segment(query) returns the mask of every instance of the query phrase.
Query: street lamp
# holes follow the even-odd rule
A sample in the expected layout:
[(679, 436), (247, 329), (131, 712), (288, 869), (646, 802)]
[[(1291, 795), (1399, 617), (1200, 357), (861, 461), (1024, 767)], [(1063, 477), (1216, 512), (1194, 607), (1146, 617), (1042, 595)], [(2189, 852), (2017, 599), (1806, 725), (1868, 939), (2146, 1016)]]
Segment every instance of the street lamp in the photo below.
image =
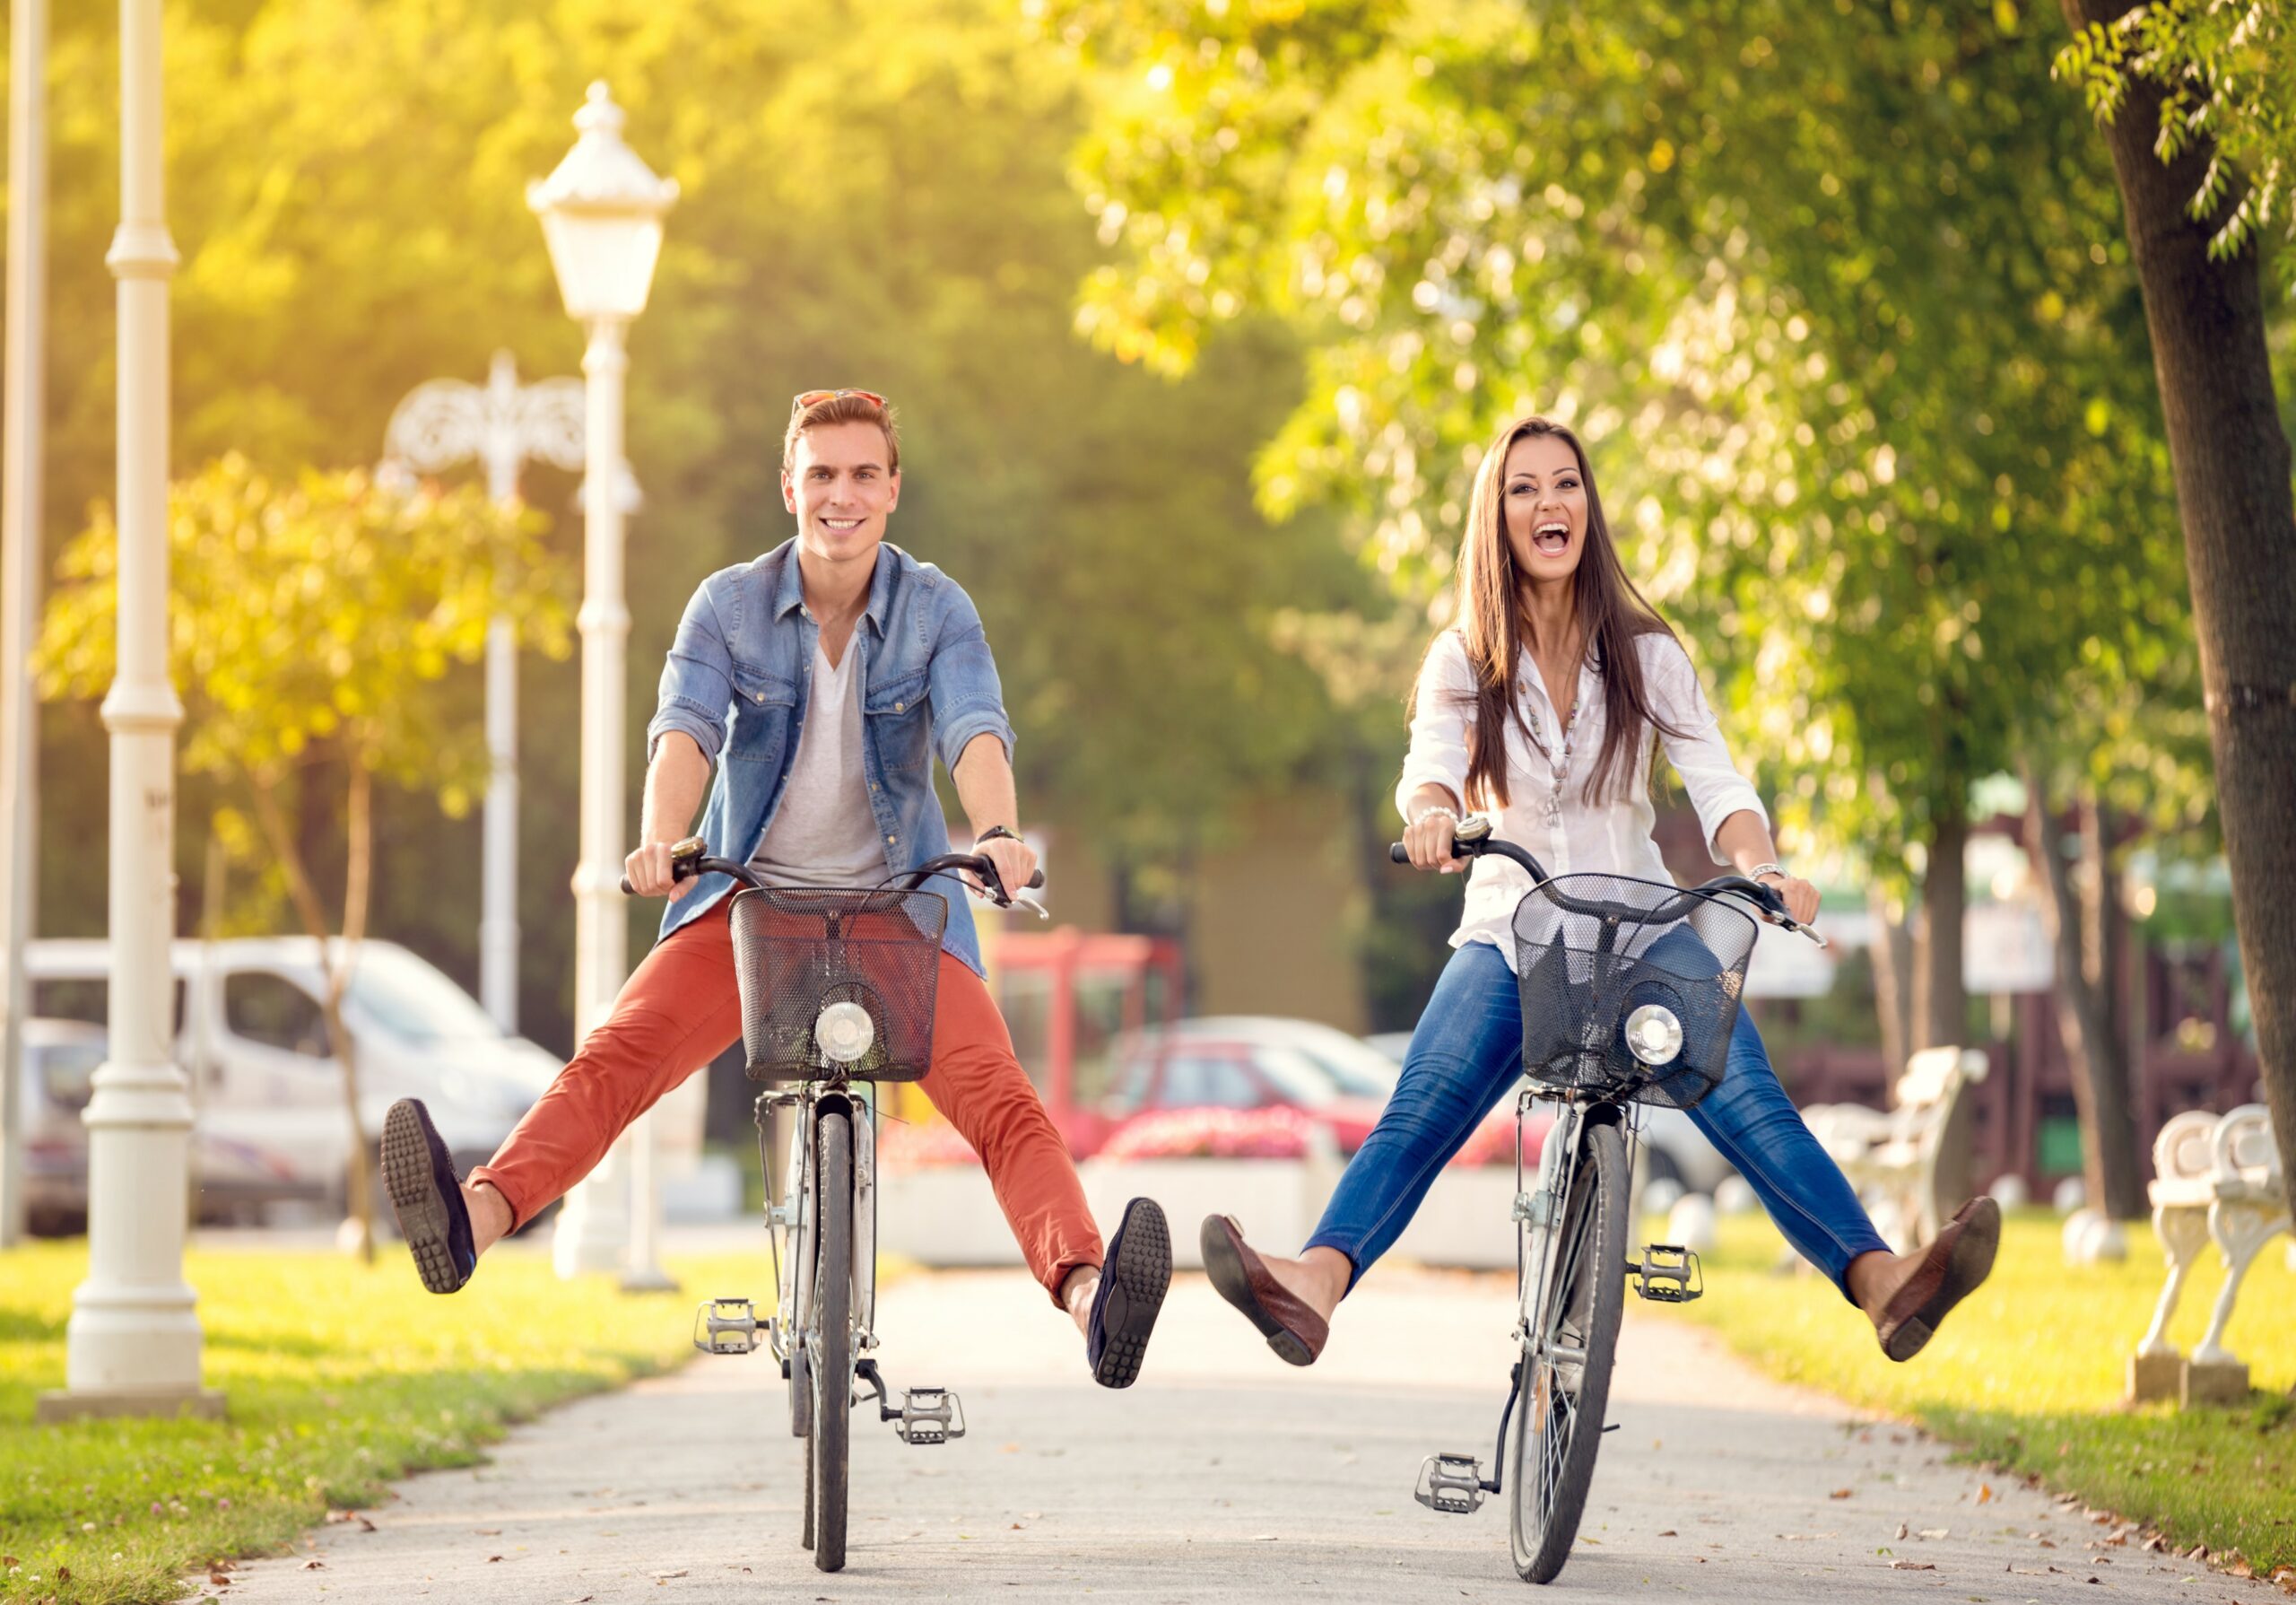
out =
[(106, 1055), (83, 1117), (90, 1148), (89, 1277), (75, 1291), (67, 1334), (66, 1389), (42, 1396), (37, 1412), (42, 1421), (114, 1414), (222, 1414), (222, 1394), (200, 1387), (204, 1337), (183, 1269), (192, 1109), (187, 1077), (175, 1063), (170, 951), (174, 923), (175, 733), (183, 713), (168, 673), (169, 283), (178, 259), (165, 222), (162, 161), (161, 0), (123, 0), (121, 13), (121, 222), (106, 260), (117, 281), (117, 606), (116, 677), (100, 710), (111, 742), (108, 938), (111, 969)]
[[(385, 467), (394, 474), (432, 473), (475, 458), (483, 465), (490, 498), (500, 506), (517, 499), (521, 467), (535, 458), (570, 470), (584, 466), (584, 388), (578, 380), (556, 378), (521, 387), (510, 353), (496, 352), (485, 387), (444, 379), (422, 384), (402, 399), (386, 428)], [(517, 701), (516, 651), (511, 626), (497, 618), (488, 630), (485, 676), (485, 728), (491, 763), (483, 808), (480, 991), (486, 1011), (507, 1034), (517, 1031), (518, 926), (516, 898), (517, 844)]]
[[(579, 859), (573, 883), (576, 903), (576, 1034), (581, 1041), (604, 1018), (627, 973), (626, 913), (618, 886), (626, 839), (624, 662), (629, 615), (624, 598), (622, 514), (614, 465), (622, 463), (626, 327), (644, 310), (662, 242), (662, 219), (678, 196), (676, 183), (656, 176), (622, 138), (625, 116), (599, 81), (575, 118), (578, 142), (548, 179), (529, 186), (528, 205), (539, 215), (566, 310), (587, 330), (585, 504), (585, 597), (577, 619), (582, 642)], [(611, 1156), (569, 1199), (557, 1230), (553, 1256), (561, 1275), (612, 1269), (631, 1250), (624, 1286), (669, 1285), (655, 1260), (651, 1115), (618, 1146), (629, 1154)], [(638, 1204), (639, 1234), (630, 1242), (631, 1194)]]

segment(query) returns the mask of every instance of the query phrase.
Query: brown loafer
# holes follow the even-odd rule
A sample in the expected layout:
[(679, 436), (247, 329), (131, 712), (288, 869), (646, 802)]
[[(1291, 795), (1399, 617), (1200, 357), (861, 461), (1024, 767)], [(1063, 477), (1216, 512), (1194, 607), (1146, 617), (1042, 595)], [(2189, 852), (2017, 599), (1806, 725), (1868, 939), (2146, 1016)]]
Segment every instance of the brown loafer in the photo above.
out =
[(1267, 1339), (1272, 1349), (1287, 1363), (1302, 1367), (1314, 1363), (1328, 1338), (1327, 1322), (1278, 1282), (1262, 1260), (1244, 1243), (1239, 1225), (1231, 1217), (1213, 1215), (1204, 1219), (1200, 1237), (1204, 1264), (1213, 1286), (1226, 1301), (1246, 1315)]
[(1909, 1360), (1926, 1345), (1946, 1313), (1988, 1277), (1999, 1244), (2000, 1207), (1991, 1197), (1979, 1197), (1965, 1203), (1929, 1246), (1909, 1278), (1889, 1297), (1876, 1333), (1886, 1356), (1896, 1363)]

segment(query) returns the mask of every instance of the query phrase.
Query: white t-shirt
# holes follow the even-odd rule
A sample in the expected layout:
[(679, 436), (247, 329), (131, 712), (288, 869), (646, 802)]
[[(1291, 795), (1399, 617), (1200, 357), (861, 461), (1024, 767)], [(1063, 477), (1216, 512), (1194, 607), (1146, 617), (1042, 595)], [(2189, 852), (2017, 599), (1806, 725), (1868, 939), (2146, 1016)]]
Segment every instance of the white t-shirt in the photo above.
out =
[[(1491, 812), (1497, 836), (1531, 851), (1551, 876), (1584, 872), (1608, 873), (1662, 883), (1673, 881), (1653, 837), (1656, 815), (1647, 785), (1655, 730), (1645, 726), (1622, 790), (1601, 806), (1586, 801), (1582, 787), (1599, 754), (1606, 720), (1601, 676), (1590, 660), (1582, 663), (1575, 694), (1577, 723), (1570, 737), (1570, 772), (1557, 798), (1552, 763), (1511, 720), (1505, 731), (1509, 805)], [(1665, 748), (1700, 819), (1717, 865), (1728, 866), (1713, 837), (1721, 824), (1736, 811), (1750, 811), (1768, 824), (1768, 815), (1754, 788), (1735, 767), (1688, 655), (1672, 637), (1653, 632), (1635, 638), (1652, 711), (1682, 734), (1664, 738)], [(1461, 635), (1453, 628), (1438, 638), (1420, 674), (1409, 754), (1396, 791), (1396, 805), (1407, 819), (1410, 798), (1422, 784), (1434, 782), (1464, 798), (1469, 764), (1468, 728), (1474, 717), (1474, 677)], [(1491, 942), (1514, 964), (1511, 917), (1532, 881), (1518, 866), (1496, 855), (1477, 859), (1468, 874), (1462, 922), (1450, 939), (1454, 948), (1477, 940)], [(1517, 699), (1535, 714), (1552, 749), (1557, 727), (1556, 709), (1528, 651), (1518, 663)]]
[(779, 807), (750, 862), (770, 885), (873, 886), (888, 877), (890, 867), (866, 792), (861, 690), (856, 668), (858, 644), (849, 638), (840, 661), (832, 666), (817, 640), (808, 706)]

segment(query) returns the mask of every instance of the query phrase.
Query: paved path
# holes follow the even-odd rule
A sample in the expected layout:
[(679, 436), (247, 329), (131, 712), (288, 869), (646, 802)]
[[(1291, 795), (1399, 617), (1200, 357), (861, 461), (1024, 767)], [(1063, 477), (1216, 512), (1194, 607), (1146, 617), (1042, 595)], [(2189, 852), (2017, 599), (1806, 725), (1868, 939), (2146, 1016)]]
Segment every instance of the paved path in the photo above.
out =
[[(252, 1563), (234, 1575), (230, 1598), (258, 1601), (483, 1601), (1040, 1600), (1387, 1601), (1527, 1599), (1508, 1560), (1507, 1513), (1495, 1501), (1470, 1518), (1439, 1517), (1413, 1503), (1410, 1486), (1424, 1453), (1443, 1447), (1490, 1454), (1508, 1369), (1510, 1285), (1497, 1278), (1387, 1270), (1351, 1300), (1325, 1361), (1308, 1372), (1284, 1367), (1196, 1276), (1178, 1282), (1138, 1386), (1117, 1394), (1091, 1387), (1071, 1329), (1017, 1273), (920, 1277), (886, 1291), (880, 1312), (885, 1367), (896, 1386), (940, 1382), (961, 1389), (971, 1435), (941, 1449), (911, 1449), (857, 1419), (848, 1569), (823, 1576), (796, 1542), (802, 1460), (767, 1359), (700, 1359), (680, 1374), (565, 1409), (511, 1435), (485, 1467), (417, 1477), (371, 1514), (376, 1530), (330, 1526), (298, 1557)], [(1689, 1326), (1630, 1311), (1613, 1416), (1578, 1554), (1542, 1600), (1679, 1594), (1700, 1601), (2233, 1601), (2262, 1605), (2278, 1592), (2103, 1541), (2111, 1530), (2023, 1487), (1951, 1465), (1936, 1444), (1758, 1377)]]

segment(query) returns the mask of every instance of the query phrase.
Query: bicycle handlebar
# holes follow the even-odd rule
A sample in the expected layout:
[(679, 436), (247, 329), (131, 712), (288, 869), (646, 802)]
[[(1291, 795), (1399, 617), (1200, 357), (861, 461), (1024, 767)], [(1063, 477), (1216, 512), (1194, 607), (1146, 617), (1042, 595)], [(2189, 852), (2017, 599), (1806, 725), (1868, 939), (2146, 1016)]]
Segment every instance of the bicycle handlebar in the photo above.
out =
[[(993, 861), (985, 855), (952, 853), (936, 858), (896, 878), (906, 891), (917, 889), (928, 877), (952, 870), (965, 870), (978, 877), (987, 894), (1000, 908), (1012, 907), (1015, 899), (1005, 890)], [(699, 837), (689, 837), (671, 846), (673, 881), (684, 881), (706, 873), (723, 873), (752, 889), (764, 889), (766, 881), (746, 863), (707, 855), (705, 841)], [(1037, 889), (1045, 885), (1045, 875), (1040, 868), (1031, 877), (1024, 889)], [(638, 894), (626, 875), (620, 879), (620, 888), (626, 896)]]
[[(1822, 948), (1829, 946), (1823, 935), (1796, 920), (1787, 912), (1781, 895), (1772, 888), (1742, 876), (1721, 876), (1696, 887), (1683, 889), (1677, 901), (1648, 912), (1647, 918), (1654, 921), (1681, 917), (1692, 898), (1722, 895), (1737, 895), (1753, 903), (1761, 920), (1807, 938)], [(1552, 879), (1531, 853), (1492, 834), (1489, 820), (1477, 817), (1463, 824), (1454, 834), (1454, 856), (1474, 858), (1494, 854), (1512, 861), (1529, 874), (1535, 885), (1544, 885)], [(1576, 912), (1601, 913), (1567, 894), (1550, 888), (1546, 894), (1560, 907)], [(1407, 847), (1400, 842), (1390, 845), (1390, 859), (1401, 865), (1411, 862)]]

